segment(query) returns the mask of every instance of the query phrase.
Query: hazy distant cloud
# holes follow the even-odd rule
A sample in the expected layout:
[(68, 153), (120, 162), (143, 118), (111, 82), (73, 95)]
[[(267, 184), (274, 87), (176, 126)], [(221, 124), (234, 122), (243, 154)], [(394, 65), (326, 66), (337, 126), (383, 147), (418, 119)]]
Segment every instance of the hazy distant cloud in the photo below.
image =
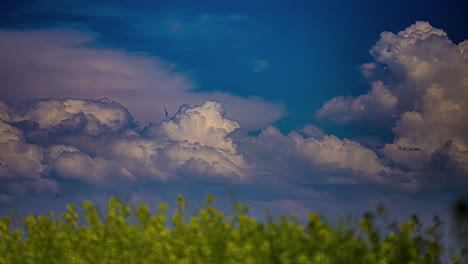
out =
[(393, 165), (414, 172), (419, 183), (434, 182), (451, 184), (455, 183), (468, 182), (468, 104), (468, 58), (466, 57), (467, 41), (456, 44), (451, 41), (443, 30), (434, 28), (428, 22), (418, 22), (397, 34), (383, 32), (380, 39), (370, 51), (375, 61), (362, 66), (363, 73), (369, 81), (373, 83), (371, 91), (367, 94), (354, 98), (337, 97), (326, 103), (315, 115), (319, 118), (325, 118), (337, 123), (362, 122), (368, 120), (372, 116), (374, 120), (392, 117), (395, 122), (391, 124), (395, 140), (388, 144), (380, 151)]
[[(180, 105), (187, 103), (200, 104), (207, 100), (220, 100), (230, 109), (228, 115), (246, 127), (259, 128), (277, 120), (284, 115), (284, 109), (281, 105), (268, 102), (256, 97), (244, 98), (220, 92), (193, 92), (195, 85), (189, 74), (176, 71), (176, 66), (155, 57), (140, 53), (131, 53), (116, 49), (91, 47), (96, 37), (90, 33), (68, 30), (0, 31), (0, 76), (4, 88), (0, 92), (1, 99), (12, 102), (17, 102), (37, 98), (51, 97), (62, 99), (71, 97), (76, 98), (108, 98), (124, 105), (142, 125), (164, 119), (164, 106), (171, 113), (175, 113)], [(209, 21), (217, 19), (209, 16), (203, 19)], [(245, 107), (230, 107), (241, 103)], [(256, 111), (255, 117), (249, 114)]]
[(255, 59), (253, 62), (253, 72), (261, 72), (265, 70), (269, 67), (269, 62), (265, 60)]

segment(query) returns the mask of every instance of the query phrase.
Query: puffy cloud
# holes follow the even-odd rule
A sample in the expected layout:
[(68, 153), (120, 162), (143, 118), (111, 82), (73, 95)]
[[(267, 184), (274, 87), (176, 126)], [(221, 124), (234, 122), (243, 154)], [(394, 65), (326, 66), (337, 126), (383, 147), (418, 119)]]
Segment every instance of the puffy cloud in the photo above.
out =
[[(444, 31), (432, 27), (428, 22), (418, 22), (397, 34), (389, 32), (383, 32), (380, 39), (369, 52), (376, 61), (362, 65), (363, 74), (373, 83), (371, 92), (353, 99), (335, 98), (323, 105), (325, 106), (316, 113), (318, 117), (335, 119), (339, 121), (360, 120), (367, 119), (370, 113), (384, 109), (395, 109), (397, 117), (405, 112), (420, 109), (427, 89), (437, 85), (443, 88), (447, 98), (467, 100), (468, 93), (466, 88), (468, 84), (467, 74), (468, 70), (467, 61), (465, 57), (466, 41), (457, 45), (451, 42)], [(344, 120), (335, 117), (347, 110), (353, 114), (347, 114)], [(362, 114), (365, 110), (369, 114)]]
[(139, 168), (150, 168), (149, 175), (159, 178), (168, 179), (168, 175), (186, 172), (191, 172), (201, 176), (218, 176), (230, 178), (246, 178), (245, 170), (248, 166), (242, 156), (238, 154), (232, 139), (228, 137), (229, 133), (240, 127), (238, 123), (224, 117), (224, 107), (218, 102), (208, 101), (201, 105), (192, 107), (186, 105), (182, 106), (172, 119), (163, 121), (159, 124), (151, 125), (143, 130), (144, 138), (119, 140), (113, 144), (114, 148), (111, 152), (116, 153), (130, 160), (134, 157), (140, 157), (139, 160), (144, 162)]
[[(467, 40), (455, 45), (443, 30), (435, 28), (426, 22), (417, 22), (396, 35), (390, 32), (383, 32), (380, 39), (369, 52), (376, 61), (362, 65), (363, 74), (373, 83), (372, 91), (367, 94), (354, 98), (337, 97), (328, 102), (316, 113), (317, 117), (340, 123), (366, 121), (370, 116), (393, 117), (391, 124), (394, 138), (393, 142), (389, 142), (380, 151), (393, 165), (412, 172), (420, 184), (433, 182), (436, 177), (439, 183), (443, 181), (450, 184), (452, 175), (457, 182), (468, 182), (468, 156), (467, 152), (468, 138), (468, 74)], [(380, 86), (380, 92), (375, 88)]]
[[(168, 182), (180, 179), (202, 179), (208, 182), (241, 183), (255, 182), (262, 179), (283, 181), (294, 176), (298, 182), (351, 184), (364, 182), (377, 183), (390, 182), (389, 175), (395, 172), (383, 165), (375, 153), (356, 142), (326, 134), (316, 127), (309, 124), (299, 131), (284, 135), (277, 128), (269, 127), (263, 129), (259, 136), (242, 139), (236, 132), (241, 127), (236, 121), (226, 118), (224, 106), (217, 101), (208, 101), (201, 105), (183, 105), (172, 118), (153, 124), (151, 124), (140, 131), (138, 127), (129, 127), (131, 116), (121, 105), (100, 100), (90, 100), (69, 99), (65, 100), (44, 100), (32, 101), (22, 104), (16, 109), (9, 109), (16, 121), (11, 124), (2, 122), (2, 140), (19, 142), (25, 146), (35, 150), (36, 161), (30, 168), (40, 168), (35, 172), (39, 180), (52, 176), (55, 182), (61, 183), (61, 179), (74, 179), (88, 184), (105, 187), (115, 182), (124, 182), (131, 185), (146, 181)], [(54, 129), (54, 141), (39, 141), (34, 144), (26, 143), (22, 130), (33, 132), (35, 130)], [(75, 133), (70, 133), (70, 127), (62, 124), (71, 124), (75, 115), (80, 115), (83, 120)], [(97, 133), (87, 128), (86, 123), (92, 121), (107, 129), (102, 133)], [(16, 159), (26, 161), (23, 157), (16, 156), (9, 159), (2, 157), (2, 162), (13, 163)], [(36, 126), (22, 127), (22, 122), (36, 122)], [(15, 155), (22, 154), (16, 150)]]
[(8, 122), (9, 120), (10, 122), (10, 107), (6, 104), (4, 102), (0, 101), (0, 119), (1, 119)]
[(219, 102), (207, 101), (203, 105), (192, 107), (186, 105), (182, 106), (172, 119), (167, 121), (163, 121), (160, 125), (150, 127), (146, 129), (146, 134), (152, 136), (158, 135), (167, 137), (172, 140), (183, 141), (187, 141), (192, 144), (197, 142), (201, 145), (222, 149), (229, 152), (235, 152), (232, 140), (226, 138), (227, 134), (240, 127), (237, 122), (223, 117), (225, 113), (223, 105)]
[(381, 81), (377, 81), (372, 84), (372, 88), (370, 92), (356, 98), (339, 96), (325, 103), (321, 109), (317, 111), (315, 117), (320, 119), (325, 118), (333, 122), (340, 124), (345, 124), (354, 120), (363, 120), (375, 122), (379, 120), (391, 118), (393, 116), (398, 99)]
[(48, 168), (44, 165), (44, 160), (43, 149), (39, 146), (27, 143), (21, 130), (1, 120), (0, 121), (0, 203), (12, 202), (17, 197), (26, 196), (32, 192), (36, 194), (47, 192), (57, 192), (59, 188), (55, 181), (43, 178), (41, 174)]
[[(468, 165), (468, 127), (465, 122), (468, 118), (468, 109), (466, 101), (458, 100), (446, 99), (444, 93), (444, 89), (437, 87), (433, 87), (426, 90), (426, 94), (423, 99), (423, 105), (420, 111), (411, 111), (403, 113), (393, 128), (396, 138), (394, 142), (385, 146), (382, 151), (388, 158), (397, 164), (408, 169), (417, 170), (426, 172), (425, 168), (438, 167), (443, 166), (453, 168), (445, 171), (445, 177), (450, 177), (450, 175), (464, 175), (465, 183), (468, 183)], [(424, 180), (427, 174), (419, 176)], [(441, 174), (440, 170), (436, 173)]]
[[(127, 52), (115, 49), (92, 47), (97, 37), (91, 33), (68, 30), (0, 31), (0, 77), (4, 88), (0, 92), (2, 99), (12, 102), (48, 97), (63, 99), (71, 97), (76, 98), (90, 98), (97, 99), (105, 97), (118, 102), (127, 108), (143, 126), (149, 122), (158, 122), (164, 119), (164, 106), (171, 113), (176, 112), (179, 106), (186, 103), (201, 104), (206, 100), (220, 100), (230, 109), (229, 116), (246, 127), (260, 128), (277, 120), (284, 115), (284, 107), (278, 104), (270, 103), (255, 97), (245, 98), (219, 92), (194, 92), (195, 85), (188, 73), (177, 72), (175, 65), (148, 54)], [(78, 111), (85, 111), (90, 105), (78, 106)], [(210, 21), (216, 18), (208, 16), (205, 20)], [(255, 118), (247, 113), (256, 112)], [(235, 105), (243, 105), (246, 107), (230, 107)], [(67, 108), (73, 110), (73, 105)]]
[(101, 156), (93, 158), (83, 153), (65, 151), (54, 161), (53, 168), (60, 177), (76, 179), (82, 180), (94, 184), (101, 184), (106, 183), (105, 180), (111, 178), (115, 179), (122, 177), (122, 178), (135, 179), (133, 175), (126, 169), (120, 166), (119, 164), (112, 160), (108, 160)]
[(370, 180), (377, 182), (382, 182), (383, 178), (379, 174), (389, 171), (390, 169), (382, 165), (377, 156), (373, 151), (364, 147), (357, 142), (346, 139), (342, 140), (332, 135), (326, 135), (321, 139), (309, 138), (305, 138), (296, 133), (289, 134), (294, 140), (298, 146), (300, 152), (314, 164), (324, 166), (345, 170), (349, 170), (365, 177), (369, 177)]
[(287, 178), (295, 183), (320, 184), (356, 184), (360, 183), (389, 184), (396, 187), (409, 188), (414, 188), (411, 176), (387, 166), (375, 152), (354, 141), (347, 139), (340, 139), (332, 135), (327, 135), (312, 125), (308, 125), (302, 129), (285, 135), (274, 127), (268, 127), (263, 130), (258, 137), (252, 137), (248, 140), (244, 140), (244, 144), (239, 147), (246, 158), (255, 164), (255, 175), (263, 175), (265, 181), (268, 177), (277, 178)]
[(132, 116), (124, 107), (117, 103), (105, 99), (97, 100), (67, 99), (62, 100), (52, 99), (47, 99), (43, 100), (36, 100), (23, 104), (11, 118), (12, 122), (18, 122), (25, 121), (37, 123), (38, 128), (52, 132), (59, 131), (68, 131), (83, 132), (87, 134), (95, 136), (105, 132), (112, 133), (118, 132), (130, 126), (134, 126)]
[(171, 140), (164, 137), (156, 138), (115, 138), (107, 144), (108, 146), (99, 146), (98, 153), (112, 158), (120, 167), (124, 168), (132, 174), (142, 179), (147, 178), (162, 181), (168, 181), (178, 179), (182, 177), (189, 178), (201, 178), (224, 181), (239, 181), (247, 177), (246, 170), (247, 165), (242, 156), (236, 153), (232, 153), (212, 147), (204, 146), (197, 142), (193, 143), (186, 141)]
[(0, 180), (15, 178), (29, 178), (36, 179), (40, 177), (40, 173), (46, 168), (42, 165), (43, 155), (41, 148), (38, 146), (26, 143), (22, 133), (20, 130), (1, 120), (0, 121)]
[(442, 30), (434, 28), (428, 22), (418, 22), (395, 35), (389, 32), (383, 32), (380, 39), (370, 51), (376, 62), (363, 65), (363, 73), (371, 80), (378, 79), (382, 80), (399, 100), (398, 113), (419, 109), (427, 90), (435, 85), (442, 86), (448, 98), (466, 100), (468, 93), (466, 88), (468, 84), (467, 74), (468, 68), (468, 63), (463, 54), (465, 44), (463, 42), (458, 45), (452, 42)]
[[(25, 102), (14, 108), (7, 108), (15, 122), (8, 123), (0, 120), (0, 180), (8, 180), (8, 183), (2, 184), (0, 191), (5, 193), (2, 200), (10, 202), (10, 197), (24, 197), (30, 190), (58, 192), (61, 179), (73, 179), (89, 184), (106, 188), (120, 182), (130, 186), (146, 179), (160, 181), (166, 181), (178, 179), (204, 178), (216, 181), (227, 181), (242, 182), (249, 178), (248, 170), (250, 166), (238, 152), (237, 148), (229, 134), (240, 127), (237, 122), (226, 118), (224, 108), (220, 103), (212, 101), (196, 106), (183, 105), (172, 118), (156, 124), (152, 124), (140, 131), (136, 126), (130, 126), (132, 119), (128, 111), (119, 104), (101, 100), (86, 100), (76, 99), (56, 100), (50, 99)], [(27, 143), (26, 131), (30, 134), (44, 130), (52, 130), (55, 135), (53, 139)], [(24, 126), (24, 122), (31, 122), (37, 125)], [(30, 182), (23, 184), (22, 178), (28, 178)]]

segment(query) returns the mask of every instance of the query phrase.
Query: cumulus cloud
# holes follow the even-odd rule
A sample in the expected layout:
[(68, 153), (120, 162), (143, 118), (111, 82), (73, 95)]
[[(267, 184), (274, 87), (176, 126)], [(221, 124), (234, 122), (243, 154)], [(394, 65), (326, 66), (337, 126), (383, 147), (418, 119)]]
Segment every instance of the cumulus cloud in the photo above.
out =
[(131, 179), (135, 179), (133, 175), (126, 169), (121, 166), (113, 160), (108, 160), (101, 156), (93, 158), (86, 154), (74, 151), (72, 152), (64, 151), (54, 160), (53, 167), (54, 171), (58, 173), (59, 177), (77, 179), (94, 184), (102, 184), (107, 183), (106, 179), (112, 178), (114, 180), (120, 177)]
[[(9, 180), (15, 184), (25, 177), (34, 178), (43, 185), (48, 177), (53, 176), (49, 181), (64, 179), (72, 179), (99, 186), (108, 185), (117, 180), (129, 183), (144, 179), (165, 181), (181, 178), (207, 178), (231, 181), (241, 181), (246, 180), (249, 165), (238, 152), (229, 134), (240, 126), (237, 122), (226, 118), (224, 108), (219, 102), (209, 101), (197, 106), (183, 105), (173, 117), (158, 123), (152, 124), (141, 130), (133, 124), (131, 114), (121, 105), (107, 100), (75, 99), (49, 99), (28, 101), (13, 107), (3, 108), (11, 114), (10, 123), (0, 121), (0, 149), (1, 179)], [(53, 132), (53, 140), (34, 141), (37, 131), (46, 133)], [(24, 122), (33, 123), (25, 127)], [(31, 140), (35, 143), (26, 143)]]
[(452, 183), (452, 179), (458, 182), (468, 182), (468, 151), (468, 126), (466, 122), (468, 118), (468, 60), (466, 56), (467, 44), (466, 40), (458, 44), (452, 42), (443, 30), (432, 27), (429, 23), (419, 21), (397, 34), (383, 32), (380, 39), (370, 51), (375, 61), (362, 65), (363, 75), (372, 83), (372, 90), (367, 94), (354, 98), (337, 97), (328, 102), (316, 113), (316, 117), (327, 119), (337, 123), (362, 122), (369, 120), (370, 116), (384, 119), (391, 117), (394, 140), (385, 145), (380, 151), (395, 166), (414, 172), (418, 181), (425, 182), (432, 181), (437, 178), (439, 182)]
[(22, 131), (5, 122), (0, 120), (0, 179), (7, 179), (15, 177), (22, 178), (31, 178), (36, 179), (40, 177), (40, 173), (44, 170), (44, 166), (42, 165), (43, 155), (41, 148), (38, 146), (26, 143)]
[(163, 121), (160, 125), (147, 127), (146, 132), (147, 135), (158, 136), (164, 135), (170, 139), (180, 141), (187, 141), (190, 143), (198, 143), (203, 146), (208, 146), (221, 149), (230, 152), (235, 152), (234, 148), (232, 144), (232, 140), (226, 138), (227, 134), (233, 131), (239, 127), (238, 123), (232, 120), (224, 118), (224, 106), (218, 102), (213, 102), (209, 101), (200, 106), (191, 107), (187, 105), (182, 106), (172, 119), (167, 121)]
[(393, 117), (398, 99), (381, 81), (377, 81), (372, 84), (372, 89), (368, 93), (355, 98), (351, 97), (345, 97), (341, 96), (334, 98), (323, 105), (321, 109), (317, 111), (315, 117), (321, 119), (327, 119), (338, 124), (345, 124), (355, 120), (362, 120), (375, 122), (384, 119), (388, 119)]
[(57, 184), (52, 180), (46, 179), (40, 176), (47, 168), (44, 164), (44, 160), (43, 149), (39, 146), (27, 143), (21, 130), (1, 120), (0, 121), (0, 203), (13, 201), (16, 197), (25, 196), (32, 192), (36, 194), (47, 192), (57, 192), (59, 188)]
[(399, 185), (405, 188), (412, 184), (410, 176), (386, 166), (375, 152), (354, 141), (347, 139), (340, 139), (335, 136), (325, 134), (311, 124), (298, 131), (293, 131), (286, 135), (282, 134), (276, 127), (266, 127), (257, 138), (252, 138), (251, 146), (247, 146), (246, 157), (255, 161), (256, 169), (261, 173), (272, 176), (295, 177), (298, 182), (308, 183), (348, 184), (367, 183), (373, 183), (380, 184), (385, 183)]
[[(96, 37), (93, 33), (68, 30), (48, 30), (18, 31), (0, 30), (0, 77), (4, 88), (0, 92), (1, 99), (11, 102), (18, 102), (35, 98), (53, 97), (61, 99), (70, 98), (108, 98), (125, 106), (142, 125), (163, 120), (165, 115), (163, 110), (165, 106), (170, 113), (175, 113), (180, 105), (187, 103), (192, 104), (201, 104), (206, 100), (220, 100), (228, 106), (241, 104), (245, 107), (231, 107), (228, 115), (246, 127), (260, 128), (284, 116), (284, 109), (281, 105), (264, 101), (255, 97), (245, 98), (219, 92), (193, 92), (196, 86), (189, 73), (178, 72), (175, 65), (154, 56), (143, 53), (133, 53), (111, 48), (99, 48), (95, 46)], [(209, 21), (216, 20), (215, 17), (208, 16), (202, 19)], [(252, 112), (259, 113), (254, 117), (247, 114)]]
[[(2, 122), (0, 128), (3, 152), (0, 157), (3, 167), (2, 177), (11, 181), (9, 189), (16, 193), (25, 193), (20, 177), (34, 177), (37, 182), (34, 188), (39, 189), (48, 187), (57, 191), (62, 179), (77, 180), (93, 186), (109, 186), (118, 182), (131, 186), (145, 181), (166, 182), (181, 180), (202, 180), (208, 182), (233, 183), (247, 184), (265, 180), (283, 182), (294, 178), (296, 182), (339, 184), (374, 183), (391, 183), (390, 175), (395, 172), (382, 163), (375, 153), (356, 142), (326, 134), (316, 127), (309, 124), (300, 130), (284, 135), (276, 127), (267, 127), (257, 136), (243, 136), (237, 132), (241, 128), (238, 122), (226, 117), (224, 106), (217, 101), (207, 101), (199, 106), (182, 105), (172, 117), (157, 123), (153, 123), (141, 129), (133, 124), (131, 114), (120, 104), (104, 100), (78, 99), (49, 99), (30, 101), (6, 108), (12, 122)], [(53, 133), (53, 139), (35, 140), (38, 131)], [(4, 201), (10, 200), (5, 196)]]
[[(151, 169), (158, 168), (150, 174), (156, 177), (167, 179), (170, 174), (191, 173), (202, 177), (207, 176), (218, 176), (229, 178), (245, 178), (248, 165), (238, 153), (232, 139), (228, 137), (229, 133), (240, 127), (238, 123), (224, 117), (224, 108), (219, 102), (208, 101), (201, 105), (192, 107), (187, 105), (182, 106), (176, 114), (169, 120), (165, 120), (158, 124), (150, 125), (143, 130), (141, 138), (129, 140), (119, 140), (111, 152), (119, 153), (129, 159), (133, 156), (140, 157), (148, 164)], [(126, 149), (130, 149), (130, 153), (126, 154)]]
[(57, 131), (61, 132), (66, 131), (82, 132), (94, 136), (104, 133), (113, 133), (118, 132), (130, 126), (136, 126), (133, 122), (133, 118), (127, 110), (119, 104), (105, 99), (97, 100), (67, 99), (62, 100), (52, 99), (42, 99), (24, 103), (18, 107), (18, 111), (11, 114), (10, 122), (33, 122), (42, 130), (46, 130), (52, 132)]

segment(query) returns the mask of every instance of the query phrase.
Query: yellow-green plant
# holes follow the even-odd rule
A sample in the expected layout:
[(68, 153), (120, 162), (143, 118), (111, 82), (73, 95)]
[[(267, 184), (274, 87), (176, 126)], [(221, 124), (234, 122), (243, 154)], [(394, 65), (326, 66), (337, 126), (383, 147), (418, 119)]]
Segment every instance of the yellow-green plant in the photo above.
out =
[[(0, 219), (0, 264), (56, 263), (79, 264), (95, 263), (106, 264), (116, 263), (141, 264), (167, 263), (182, 264), (200, 263), (207, 264), (275, 263), (282, 264), (358, 264), (441, 264), (442, 250), (440, 229), (441, 223), (438, 218), (433, 219), (435, 224), (424, 230), (418, 218), (414, 216), (407, 221), (386, 229), (379, 224), (382, 208), (377, 208), (376, 212), (365, 214), (357, 226), (341, 221), (335, 225), (325, 222), (318, 214), (311, 212), (306, 225), (301, 225), (294, 214), (280, 214), (278, 221), (274, 221), (269, 210), (265, 210), (267, 222), (260, 222), (249, 215), (249, 207), (240, 203), (235, 203), (233, 216), (227, 218), (215, 205), (215, 196), (209, 195), (196, 215), (188, 217), (185, 212), (186, 202), (184, 196), (178, 195), (173, 214), (169, 215), (169, 207), (164, 202), (158, 205), (155, 214), (151, 213), (150, 207), (142, 203), (134, 209), (128, 204), (115, 197), (109, 199), (106, 215), (101, 214), (97, 206), (90, 201), (85, 201), (82, 205), (82, 213), (80, 216), (75, 205), (68, 205), (66, 212), (61, 215), (61, 219), (54, 219), (54, 212), (43, 215), (23, 218), (20, 227), (14, 226), (10, 217), (6, 216)], [(463, 255), (455, 255), (452, 263), (462, 263)]]

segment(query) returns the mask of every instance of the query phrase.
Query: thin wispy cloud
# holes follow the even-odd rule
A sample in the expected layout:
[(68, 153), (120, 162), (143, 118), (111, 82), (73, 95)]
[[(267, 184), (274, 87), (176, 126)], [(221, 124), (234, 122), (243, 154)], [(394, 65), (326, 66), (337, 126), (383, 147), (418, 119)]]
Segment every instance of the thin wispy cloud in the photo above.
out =
[(252, 61), (253, 67), (253, 72), (255, 72), (256, 73), (265, 71), (269, 66), (271, 64), (268, 61), (259, 59), (256, 59)]

